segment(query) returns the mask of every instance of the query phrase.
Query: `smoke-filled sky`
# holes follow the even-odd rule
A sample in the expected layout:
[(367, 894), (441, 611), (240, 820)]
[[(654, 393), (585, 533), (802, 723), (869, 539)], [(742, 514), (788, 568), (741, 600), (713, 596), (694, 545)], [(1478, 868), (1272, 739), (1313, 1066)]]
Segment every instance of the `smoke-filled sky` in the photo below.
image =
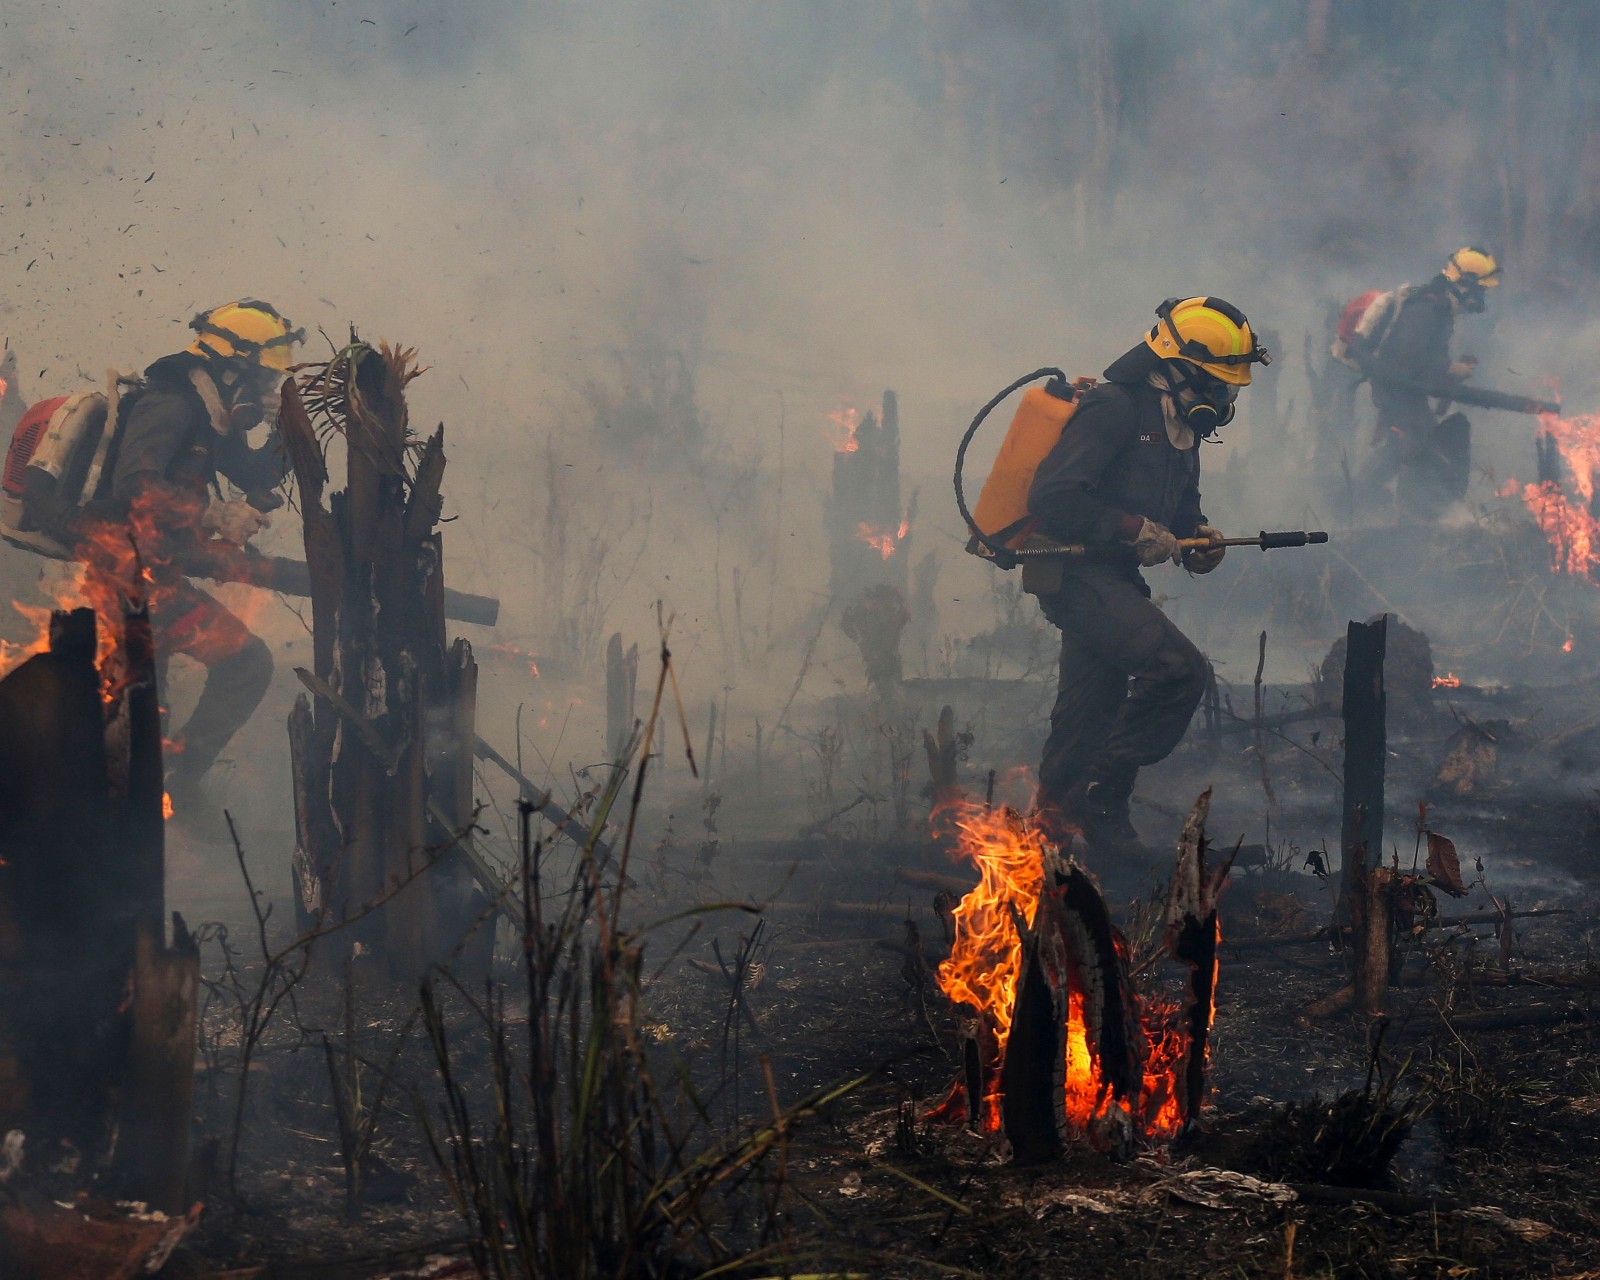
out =
[[(961, 425), (994, 388), (1043, 363), (1092, 374), (1137, 339), (1161, 297), (1211, 291), (1239, 304), (1282, 344), (1280, 402), (1300, 395), (1301, 341), (1332, 301), (1430, 274), (1458, 243), (1511, 239), (1496, 314), (1462, 335), (1483, 345), (1487, 382), (1561, 375), (1569, 392), (1585, 384), (1571, 325), (1532, 329), (1537, 303), (1568, 308), (1598, 256), (1584, 197), (1600, 167), (1586, 130), (1596, 90), (1581, 77), (1597, 23), (1565, 6), (1478, 2), (1449, 6), (1364, 0), (1198, 0), (1190, 4), (927, 0), (627, 0), (526, 4), (503, 0), (184, 0), (133, 6), (86, 0), (11, 0), (0, 14), (0, 326), (18, 348), (28, 395), (54, 394), (178, 348), (194, 311), (243, 294), (266, 297), (305, 327), (341, 341), (348, 326), (417, 346), (432, 369), (413, 394), (414, 417), (449, 424), (452, 581), (506, 597), (506, 633), (539, 644), (550, 630), (540, 550), (550, 468), (576, 504), (571, 520), (627, 530), (602, 572), (635, 632), (656, 595), (678, 609), (692, 642), (709, 644), (711, 603), (741, 560), (748, 584), (779, 546), (779, 628), (800, 618), (824, 586), (818, 484), (827, 476), (826, 412), (899, 390), (908, 488), (923, 485), (918, 546), (950, 554), (942, 592), (951, 632), (985, 587), (984, 567), (963, 563), (946, 474)], [(1299, 517), (1316, 484), (1259, 476), (1252, 510), (1214, 514), (1248, 529)], [(1509, 469), (1531, 455), (1528, 424), (1497, 419), (1483, 456)], [(788, 497), (775, 511), (780, 424)], [(1249, 399), (1229, 449), (1249, 446)]]

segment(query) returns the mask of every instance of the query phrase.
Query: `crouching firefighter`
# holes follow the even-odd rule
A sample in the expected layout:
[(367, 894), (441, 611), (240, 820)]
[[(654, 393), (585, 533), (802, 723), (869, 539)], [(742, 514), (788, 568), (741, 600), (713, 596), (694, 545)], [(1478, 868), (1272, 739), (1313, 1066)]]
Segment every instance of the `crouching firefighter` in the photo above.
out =
[[(1243, 314), (1220, 298), (1194, 297), (1163, 302), (1148, 336), (1104, 371), (1104, 382), (1055, 380), (1027, 391), (971, 521), (992, 535), (975, 541), (1018, 548), (1067, 543), (1081, 554), (1024, 560), (1024, 588), (1039, 596), (1042, 612), (1062, 633), (1058, 689), (1039, 772), (1038, 817), (1061, 841), (1079, 831), (1092, 850), (1131, 853), (1140, 848), (1128, 807), (1139, 768), (1163, 760), (1180, 742), (1209, 682), (1208, 660), (1154, 603), (1139, 570), (1172, 561), (1202, 575), (1218, 567), (1224, 547), (1180, 547), (1178, 539), (1222, 540), (1201, 511), (1198, 444), (1232, 419), (1237, 391), (1251, 381), (1251, 364), (1270, 362)], [(1037, 421), (1031, 458), (1026, 441), (1030, 418)]]
[[(132, 556), (144, 568), (161, 681), (172, 653), (182, 654), (206, 666), (205, 684), (186, 725), (170, 737), (168, 789), (176, 816), (214, 826), (217, 816), (203, 805), (200, 782), (262, 700), (274, 671), (270, 649), (241, 619), (188, 579), (190, 575), (249, 581), (241, 566), (246, 542), (269, 523), (288, 464), (275, 430), (279, 388), (292, 362), (292, 347), (304, 337), (268, 303), (243, 299), (200, 314), (191, 323), (196, 337), (185, 350), (156, 360), (140, 378), (113, 377), (108, 395), (88, 392), (35, 406), (37, 434), (25, 419), (11, 448), (33, 449), (31, 459), (7, 459), (7, 538), (83, 562), (89, 575), (126, 592), (134, 575)], [(252, 448), (247, 433), (261, 422), (274, 427), (266, 442)], [(246, 496), (224, 500), (220, 479), (226, 479)]]

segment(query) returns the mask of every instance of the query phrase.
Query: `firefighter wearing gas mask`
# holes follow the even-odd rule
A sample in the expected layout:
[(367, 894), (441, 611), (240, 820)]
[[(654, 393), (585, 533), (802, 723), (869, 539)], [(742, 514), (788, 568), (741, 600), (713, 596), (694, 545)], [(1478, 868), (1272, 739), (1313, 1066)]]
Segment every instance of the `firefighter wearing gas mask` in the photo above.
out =
[[(292, 348), (305, 337), (268, 303), (248, 298), (204, 312), (190, 321), (196, 337), (185, 350), (158, 360), (146, 369), (143, 386), (121, 401), (109, 497), (83, 512), (81, 528), (106, 519), (126, 522), (134, 537), (157, 543), (139, 550), (155, 584), (150, 594), (156, 649), (164, 681), (167, 658), (178, 652), (203, 664), (208, 669), (202, 692), (185, 727), (171, 735), (169, 789), (176, 817), (215, 825), (215, 814), (202, 803), (201, 780), (262, 700), (274, 670), (270, 649), (242, 620), (185, 577), (219, 558), (240, 556), (247, 541), (268, 524), (288, 464), (275, 432), (278, 390), (292, 362)], [(261, 423), (275, 429), (264, 442), (252, 448), (248, 431)], [(246, 496), (224, 498), (220, 478)], [(93, 572), (93, 547), (79, 549)]]
[(1500, 284), (1500, 267), (1492, 253), (1471, 246), (1453, 252), (1440, 272), (1423, 286), (1404, 286), (1380, 298), (1371, 315), (1364, 317), (1347, 349), (1347, 357), (1370, 382), (1377, 423), (1374, 452), (1363, 474), (1363, 492), (1387, 491), (1390, 483), (1402, 517), (1432, 520), (1465, 495), (1470, 477), (1471, 437), (1469, 420), (1460, 412), (1436, 413), (1426, 388), (1464, 382), (1476, 369), (1475, 359), (1453, 360), (1450, 351), (1457, 314), (1483, 313), (1488, 291)]
[(1164, 301), (1145, 340), (1106, 368), (1103, 382), (1083, 395), (1073, 417), (1036, 472), (1028, 496), (1029, 511), (1049, 539), (1092, 548), (1087, 557), (1057, 560), (1059, 578), (1035, 585), (1042, 611), (1063, 633), (1058, 690), (1039, 773), (1039, 815), (1049, 826), (1080, 831), (1092, 849), (1133, 851), (1139, 847), (1128, 806), (1138, 770), (1165, 758), (1181, 740), (1208, 682), (1209, 662), (1155, 604), (1139, 570), (1179, 562), (1192, 573), (1207, 574), (1221, 564), (1224, 548), (1179, 548), (1179, 538), (1222, 538), (1202, 513), (1198, 483), (1200, 443), (1232, 419), (1237, 392), (1251, 382), (1251, 365), (1270, 362), (1243, 314), (1220, 298), (1193, 297)]

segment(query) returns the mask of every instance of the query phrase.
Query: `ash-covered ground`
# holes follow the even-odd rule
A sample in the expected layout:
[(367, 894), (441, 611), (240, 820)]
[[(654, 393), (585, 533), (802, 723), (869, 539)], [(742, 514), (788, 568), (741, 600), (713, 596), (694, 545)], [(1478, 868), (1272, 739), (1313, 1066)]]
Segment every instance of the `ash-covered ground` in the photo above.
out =
[[(1297, 682), (1227, 667), (1213, 714), (1199, 716), (1179, 752), (1141, 777), (1133, 814), (1153, 856), (1140, 865), (1088, 862), (1129, 939), (1149, 945), (1180, 820), (1207, 787), (1216, 857), (1239, 847), (1222, 901), (1219, 994), (1203, 1131), (1177, 1143), (1149, 1141), (1124, 1162), (1080, 1143), (1061, 1164), (1015, 1168), (1000, 1137), (928, 1118), (959, 1076), (960, 1020), (935, 977), (949, 944), (946, 903), (977, 875), (927, 828), (931, 791), (923, 734), (949, 704), (960, 738), (959, 781), (970, 797), (1021, 805), (1053, 691), (1048, 639), (1020, 609), (975, 646), (1007, 654), (998, 676), (909, 677), (896, 691), (796, 698), (790, 731), (764, 747), (695, 743), (700, 779), (690, 777), (670, 692), (628, 865), (625, 914), (646, 948), (637, 1026), (656, 1073), (690, 1082), (709, 1136), (755, 1132), (772, 1113), (860, 1076), (861, 1083), (800, 1122), (785, 1150), (780, 1229), (797, 1271), (887, 1275), (1585, 1276), (1600, 1246), (1593, 1187), (1600, 1172), (1600, 1028), (1594, 1020), (1598, 741), (1587, 655), (1563, 649), (1594, 589), (1552, 577), (1537, 588), (1562, 603), (1565, 633), (1433, 644), (1397, 619), (1390, 621), (1386, 859), (1407, 871), (1427, 856), (1418, 822), (1455, 842), (1467, 896), (1434, 895), (1437, 914), (1460, 922), (1404, 932), (1383, 1022), (1312, 1009), (1346, 983), (1348, 959), (1329, 940), (1339, 869), (1341, 733), (1336, 653), (1317, 613), (1268, 633), (1266, 671), (1304, 664), (1314, 677)], [(236, 1210), (222, 1193), (192, 1249), (194, 1265), (277, 1261), (286, 1276), (341, 1257), (349, 1275), (395, 1274), (402, 1245), (460, 1257), (468, 1225), (452, 1212), (416, 1112), (439, 1105), (436, 1067), (410, 989), (382, 988), (335, 938), (258, 1045), (240, 1142)], [(235, 1001), (260, 971), (224, 850), (186, 846), (176, 831), (173, 850), (205, 871), (173, 885), (180, 906), (228, 920), (241, 978), (224, 980), (211, 942), (201, 1131), (228, 1148), (241, 1035)], [(1292, 620), (1300, 582), (1321, 582), (1331, 609), (1366, 616), (1349, 592), (1381, 589), (1383, 558), (1352, 553), (1346, 588), (1317, 568), (1287, 582), (1247, 560), (1229, 589), (1241, 615)], [(1383, 1097), (1394, 1114), (1394, 1158), (1353, 1177), (1317, 1138), (1340, 1130), (1316, 1109), (1352, 1092)], [(334, 1095), (337, 1064), (354, 1059), (372, 1112), (360, 1211), (350, 1219)], [(487, 764), (480, 774), (485, 854), (515, 869), (515, 790)], [(484, 1098), (490, 1051), (482, 1022), (461, 1000), (447, 1015), (462, 1070)], [(508, 990), (507, 1026), (520, 1029), (515, 930), (502, 923), (495, 977)], [(1182, 968), (1159, 963), (1140, 980), (1152, 991), (1176, 992)], [(551, 885), (576, 855), (559, 841), (545, 853)], [(557, 789), (567, 802), (600, 784), (599, 768)], [(246, 862), (261, 862), (271, 831), (244, 831)], [(627, 823), (614, 814), (606, 836), (617, 845)], [(827, 671), (844, 684), (848, 648)], [(1432, 555), (1461, 554), (1458, 541), (1438, 541)], [(530, 758), (543, 727), (523, 727)]]

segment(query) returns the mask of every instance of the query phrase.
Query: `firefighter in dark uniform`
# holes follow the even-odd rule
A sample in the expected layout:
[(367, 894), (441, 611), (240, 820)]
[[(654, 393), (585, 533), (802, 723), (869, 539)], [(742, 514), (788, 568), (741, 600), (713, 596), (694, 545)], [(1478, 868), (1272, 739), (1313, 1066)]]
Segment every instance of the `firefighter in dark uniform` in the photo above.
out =
[(1202, 654), (1152, 601), (1139, 569), (1177, 561), (1194, 573), (1209, 573), (1223, 560), (1224, 547), (1180, 549), (1179, 538), (1222, 538), (1205, 520), (1198, 490), (1199, 442), (1232, 418), (1237, 391), (1251, 381), (1251, 364), (1269, 362), (1242, 313), (1219, 298), (1198, 297), (1164, 302), (1146, 339), (1107, 368), (1104, 382), (1084, 395), (1074, 416), (1035, 474), (1028, 500), (1029, 512), (1052, 540), (1095, 547), (1091, 557), (1058, 561), (1060, 578), (1038, 589), (1042, 612), (1062, 633), (1059, 685), (1039, 775), (1039, 813), (1048, 825), (1081, 831), (1091, 848), (1126, 851), (1139, 847), (1128, 806), (1138, 770), (1167, 756), (1181, 740), (1206, 687), (1210, 667)]
[[(109, 520), (125, 525), (142, 544), (138, 551), (152, 579), (150, 594), (156, 651), (163, 669), (170, 654), (184, 654), (207, 667), (204, 687), (186, 725), (172, 737), (168, 787), (176, 817), (213, 818), (201, 802), (201, 780), (262, 700), (274, 670), (270, 649), (233, 613), (186, 578), (222, 559), (238, 560), (248, 539), (266, 525), (288, 463), (275, 435), (252, 449), (247, 432), (258, 423), (275, 424), (278, 389), (291, 363), (292, 346), (304, 338), (269, 303), (242, 299), (199, 315), (190, 323), (197, 336), (186, 350), (158, 360), (146, 369), (144, 386), (123, 400), (108, 499), (86, 510), (81, 528)], [(219, 475), (246, 495), (223, 500)], [(80, 554), (93, 573), (96, 552), (80, 540)], [(241, 578), (237, 570), (219, 576)]]
[(1392, 310), (1360, 326), (1346, 353), (1370, 382), (1377, 421), (1375, 452), (1365, 472), (1366, 488), (1385, 488), (1392, 479), (1401, 514), (1422, 519), (1432, 519), (1465, 495), (1470, 475), (1470, 424), (1463, 413), (1436, 414), (1429, 391), (1466, 379), (1475, 369), (1475, 360), (1453, 361), (1450, 350), (1457, 313), (1483, 313), (1488, 290), (1499, 285), (1500, 266), (1488, 251), (1468, 247), (1453, 253), (1439, 274), (1420, 287), (1403, 286), (1395, 292)]

